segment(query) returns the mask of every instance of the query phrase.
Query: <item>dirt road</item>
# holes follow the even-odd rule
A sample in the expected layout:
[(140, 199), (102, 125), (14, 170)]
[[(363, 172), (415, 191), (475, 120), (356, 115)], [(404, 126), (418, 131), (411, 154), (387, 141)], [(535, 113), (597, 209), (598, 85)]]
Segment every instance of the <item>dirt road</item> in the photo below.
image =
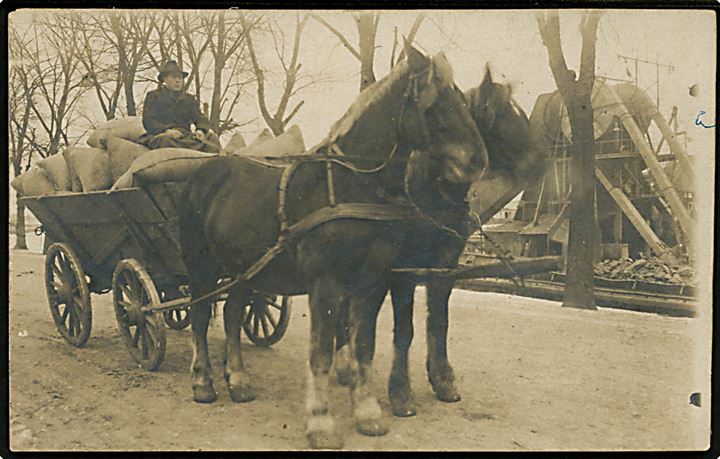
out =
[[(424, 290), (417, 289), (414, 345), (411, 351), (411, 376), (418, 403), (418, 415), (411, 418), (390, 418), (390, 434), (377, 438), (363, 437), (352, 430), (348, 392), (341, 386), (333, 386), (334, 411), (346, 439), (346, 449), (379, 450), (452, 450), (683, 449), (704, 448), (709, 435), (708, 363), (699, 349), (707, 345), (702, 338), (701, 319), (683, 319), (614, 310), (583, 311), (562, 308), (558, 303), (503, 295), (456, 290), (452, 296), (449, 350), (463, 399), (459, 403), (445, 404), (435, 400), (425, 376)], [(25, 252), (11, 253), (10, 282), (10, 351), (11, 449), (16, 450), (241, 450), (305, 449), (303, 430), (303, 397), (309, 321), (306, 297), (295, 297), (289, 330), (283, 340), (270, 349), (256, 348), (243, 337), (244, 359), (255, 379), (259, 399), (249, 404), (232, 404), (222, 382), (222, 325), (219, 317), (211, 326), (209, 342), (219, 400), (211, 405), (194, 404), (191, 399), (189, 330), (168, 332), (167, 355), (160, 371), (151, 373), (138, 368), (124, 347), (115, 328), (109, 295), (93, 296), (93, 332), (86, 348), (74, 349), (59, 336), (51, 319), (44, 292), (42, 255)], [(379, 319), (374, 386), (387, 412), (386, 384), (391, 360), (392, 315), (387, 303)], [(692, 392), (703, 392), (701, 409), (688, 403)]]

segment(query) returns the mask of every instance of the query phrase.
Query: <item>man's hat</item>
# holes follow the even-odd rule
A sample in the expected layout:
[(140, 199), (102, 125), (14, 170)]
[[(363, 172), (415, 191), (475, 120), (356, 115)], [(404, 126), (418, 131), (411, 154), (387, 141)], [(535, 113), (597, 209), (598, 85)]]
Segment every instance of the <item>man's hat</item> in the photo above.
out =
[(189, 75), (187, 72), (183, 71), (181, 67), (177, 63), (175, 60), (169, 60), (162, 66), (158, 75), (158, 81), (162, 81), (164, 74), (173, 73), (180, 73), (183, 75), (183, 79)]

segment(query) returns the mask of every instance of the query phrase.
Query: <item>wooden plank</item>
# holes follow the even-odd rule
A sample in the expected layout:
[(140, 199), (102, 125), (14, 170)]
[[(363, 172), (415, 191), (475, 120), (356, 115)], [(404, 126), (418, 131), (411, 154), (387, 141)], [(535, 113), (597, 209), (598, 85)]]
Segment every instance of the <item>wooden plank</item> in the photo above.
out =
[(54, 234), (49, 234), (54, 240), (68, 243), (76, 253), (80, 259), (83, 269), (90, 274), (94, 269), (93, 259), (89, 251), (81, 240), (65, 222), (60, 215), (55, 214), (51, 208), (47, 203), (46, 197), (40, 197), (27, 202), (28, 208), (34, 209), (39, 212), (35, 215), (39, 220), (41, 214), (44, 220), (40, 220), (44, 226), (46, 221), (53, 227), (58, 237)]

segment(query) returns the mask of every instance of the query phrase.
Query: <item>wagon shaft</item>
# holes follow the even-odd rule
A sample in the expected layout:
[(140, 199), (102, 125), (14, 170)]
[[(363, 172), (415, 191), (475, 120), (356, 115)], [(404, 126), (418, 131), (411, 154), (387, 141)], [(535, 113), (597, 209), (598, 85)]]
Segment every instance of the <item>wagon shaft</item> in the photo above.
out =
[(515, 259), (510, 262), (512, 270), (502, 261), (496, 260), (487, 262), (471, 267), (460, 267), (451, 269), (445, 268), (401, 268), (393, 269), (393, 273), (403, 274), (407, 274), (415, 276), (418, 282), (426, 281), (436, 278), (444, 278), (463, 279), (487, 277), (507, 277), (511, 278), (517, 275), (523, 276), (543, 272), (557, 270), (562, 267), (562, 257), (552, 256), (524, 259)]

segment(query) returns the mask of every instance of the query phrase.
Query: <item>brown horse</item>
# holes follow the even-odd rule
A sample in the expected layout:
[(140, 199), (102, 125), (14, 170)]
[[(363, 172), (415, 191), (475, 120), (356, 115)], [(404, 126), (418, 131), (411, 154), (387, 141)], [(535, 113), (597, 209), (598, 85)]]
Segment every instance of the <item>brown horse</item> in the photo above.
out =
[[(181, 242), (193, 298), (199, 298), (214, 290), (220, 276), (244, 273), (280, 240), (284, 220), (292, 227), (314, 212), (345, 203), (361, 203), (395, 210), (384, 217), (376, 215), (355, 215), (350, 218), (331, 218), (298, 232), (283, 235), (289, 243), (260, 272), (231, 289), (223, 310), (226, 335), (225, 379), (232, 400), (242, 402), (255, 398), (241, 357), (240, 334), (242, 308), (252, 291), (283, 294), (310, 294), (311, 335), (306, 404), (306, 435), (312, 448), (335, 448), (343, 445), (328, 408), (328, 383), (333, 357), (336, 320), (341, 315), (348, 316), (352, 368), (355, 383), (350, 390), (357, 430), (366, 435), (383, 435), (388, 429), (376, 398), (370, 392), (371, 365), (374, 352), (376, 316), (391, 281), (391, 266), (395, 265), (411, 223), (404, 186), (410, 154), (417, 149), (421, 161), (435, 161), (434, 178), (467, 186), (487, 165), (487, 152), (462, 96), (452, 80), (452, 72), (443, 54), (429, 58), (407, 45), (408, 60), (398, 66), (385, 78), (364, 91), (349, 110), (332, 128), (329, 136), (315, 151), (322, 154), (345, 153), (331, 161), (302, 161), (295, 165), (291, 178), (281, 170), (244, 157), (219, 157), (208, 162), (189, 180), (184, 208), (180, 217)], [(196, 303), (191, 309), (194, 354), (191, 371), (194, 401), (213, 402), (217, 396), (212, 383), (207, 345), (207, 330), (211, 307), (208, 301)]]
[[(470, 184), (432, 180), (432, 163), (411, 162), (412, 186), (409, 194), (426, 215), (432, 216), (435, 222), (417, 220), (409, 230), (397, 261), (397, 266), (423, 268), (455, 268), (467, 240), (476, 227), (470, 216), (466, 197)], [(485, 179), (497, 173), (529, 178), (542, 169), (542, 155), (533, 147), (528, 118), (513, 99), (510, 86), (494, 83), (488, 67), (482, 83), (465, 94), (468, 106), (488, 150), (489, 164), (484, 174)], [(392, 279), (391, 290), (394, 318), (394, 358), (388, 386), (392, 412), (397, 416), (411, 416), (417, 413), (408, 373), (408, 352), (413, 336), (413, 300), (416, 283), (409, 275), (395, 274)], [(447, 355), (448, 303), (454, 284), (453, 279), (435, 279), (427, 283), (427, 375), (438, 400), (449, 402), (460, 401), (460, 396), (454, 381), (454, 374)], [(346, 361), (348, 352), (344, 347), (343, 330), (338, 328), (336, 373), (341, 383), (349, 382)]]

